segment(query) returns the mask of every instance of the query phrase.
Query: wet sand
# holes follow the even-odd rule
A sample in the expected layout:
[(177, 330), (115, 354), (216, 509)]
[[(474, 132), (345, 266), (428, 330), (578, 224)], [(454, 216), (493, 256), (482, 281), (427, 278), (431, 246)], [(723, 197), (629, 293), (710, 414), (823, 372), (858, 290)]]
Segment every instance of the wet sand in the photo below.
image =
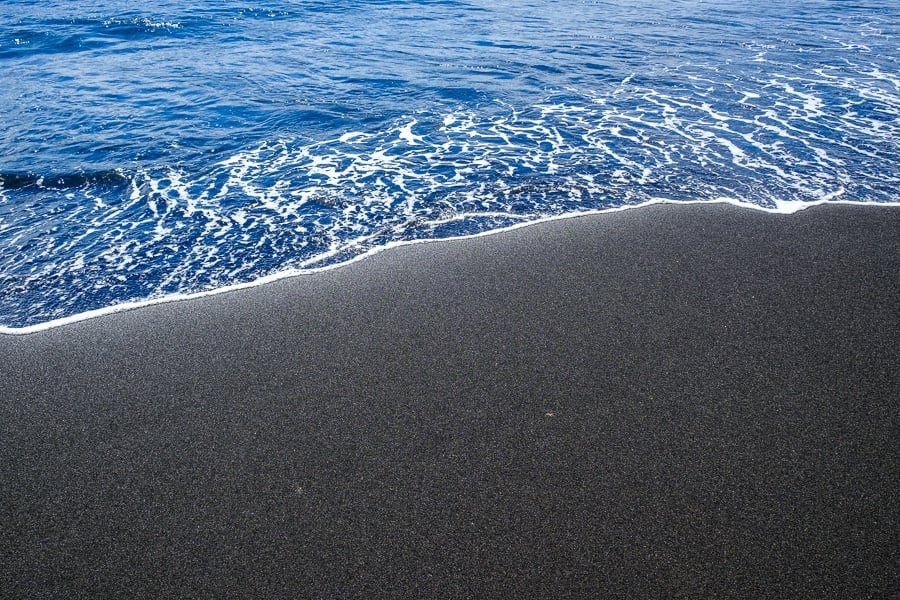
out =
[(582, 597), (885, 597), (900, 589), (897, 540), (900, 503), (900, 208), (832, 206), (781, 216), (720, 206), (665, 206), (552, 222), (491, 236), (394, 249), (343, 268), (198, 300), (146, 307), (25, 336), (0, 336), (0, 589), (3, 597)]

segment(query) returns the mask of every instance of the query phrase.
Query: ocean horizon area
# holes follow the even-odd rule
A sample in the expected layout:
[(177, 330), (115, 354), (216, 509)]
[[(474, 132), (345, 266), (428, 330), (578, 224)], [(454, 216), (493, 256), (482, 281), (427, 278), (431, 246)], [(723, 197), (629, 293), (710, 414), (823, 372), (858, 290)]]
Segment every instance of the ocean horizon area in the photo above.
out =
[(0, 4), (0, 517), (0, 596), (7, 598), (893, 598), (899, 589), (900, 445), (900, 4), (859, 0), (705, 1), (276, 0), (260, 7), (241, 1), (11, 0)]

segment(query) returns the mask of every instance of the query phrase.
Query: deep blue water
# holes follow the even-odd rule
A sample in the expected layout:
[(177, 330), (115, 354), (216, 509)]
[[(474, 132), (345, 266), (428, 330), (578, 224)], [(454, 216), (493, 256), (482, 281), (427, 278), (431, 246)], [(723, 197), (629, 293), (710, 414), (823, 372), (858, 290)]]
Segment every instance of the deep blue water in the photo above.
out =
[(337, 264), (386, 243), (478, 233), (548, 216), (654, 201), (733, 200), (783, 211), (823, 199), (897, 203), (900, 189), (900, 1), (730, 1), (644, 0), (617, 1), (389, 0), (270, 1), (259, 7), (245, 1), (4, 0), (0, 10), (0, 327), (22, 328), (125, 302), (213, 289), (283, 271)]

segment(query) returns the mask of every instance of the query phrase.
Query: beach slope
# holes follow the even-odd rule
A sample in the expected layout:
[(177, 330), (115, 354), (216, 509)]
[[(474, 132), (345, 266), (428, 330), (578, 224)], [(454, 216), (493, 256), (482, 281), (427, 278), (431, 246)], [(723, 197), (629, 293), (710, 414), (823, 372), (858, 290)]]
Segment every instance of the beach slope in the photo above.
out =
[(23, 336), (0, 336), (0, 591), (4, 597), (661, 597), (884, 597), (900, 589), (897, 567), (900, 381), (900, 209), (833, 205), (781, 216), (720, 205), (664, 206), (551, 222), (490, 236), (397, 248), (339, 269), (202, 299), (151, 306)]

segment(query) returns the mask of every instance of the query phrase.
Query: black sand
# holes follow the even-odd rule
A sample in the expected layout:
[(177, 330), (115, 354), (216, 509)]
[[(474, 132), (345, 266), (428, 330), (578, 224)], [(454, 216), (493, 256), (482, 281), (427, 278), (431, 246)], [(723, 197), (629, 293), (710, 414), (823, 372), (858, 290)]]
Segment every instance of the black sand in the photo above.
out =
[(725, 206), (661, 207), (535, 226), (486, 238), (406, 247), (330, 272), (225, 295), (122, 313), (28, 336), (0, 338), (0, 597), (610, 597), (886, 597), (900, 590), (900, 462), (900, 209), (827, 207), (779, 217)]

